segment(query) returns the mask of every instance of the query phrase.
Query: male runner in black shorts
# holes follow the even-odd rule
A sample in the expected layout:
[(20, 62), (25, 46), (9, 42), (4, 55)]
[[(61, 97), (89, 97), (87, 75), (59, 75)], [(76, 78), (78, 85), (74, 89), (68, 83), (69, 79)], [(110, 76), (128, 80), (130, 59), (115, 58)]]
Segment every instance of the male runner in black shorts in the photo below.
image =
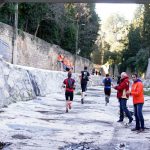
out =
[(85, 92), (87, 89), (87, 84), (89, 80), (89, 75), (90, 77), (89, 71), (88, 73), (87, 68), (85, 65), (84, 70), (85, 71), (81, 71), (81, 77), (80, 75), (81, 83), (81, 87), (82, 91), (81, 96), (81, 102), (83, 105), (84, 102)]

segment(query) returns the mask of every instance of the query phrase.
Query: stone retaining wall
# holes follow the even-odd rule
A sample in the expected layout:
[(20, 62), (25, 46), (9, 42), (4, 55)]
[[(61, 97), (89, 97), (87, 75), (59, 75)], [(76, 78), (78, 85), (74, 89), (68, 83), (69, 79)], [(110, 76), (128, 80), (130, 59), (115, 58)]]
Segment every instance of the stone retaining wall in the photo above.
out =
[[(57, 63), (57, 57), (59, 53), (60, 53), (67, 58), (70, 62), (75, 63), (75, 71), (79, 73), (83, 69), (85, 65), (88, 66), (89, 70), (91, 71), (93, 67), (93, 63), (87, 59), (79, 56), (76, 57), (76, 62), (75, 60), (75, 56), (68, 52), (64, 50), (59, 46), (54, 44), (51, 44), (43, 40), (25, 32), (19, 30), (18, 32), (17, 45), (17, 53), (15, 53), (16, 59), (15, 61), (17, 65), (29, 66), (32, 67), (50, 70), (56, 70), (60, 71), (60, 67)], [(12, 58), (12, 43), (13, 31), (12, 27), (3, 23), (0, 23), (0, 53), (6, 61), (11, 62)]]
[[(21, 66), (15, 65), (13, 65), (7, 62), (0, 58), (0, 73), (1, 71), (0, 78), (0, 107), (2, 107), (6, 106), (11, 103), (19, 101), (25, 101), (33, 99), (37, 97), (38, 96), (45, 96), (52, 93), (63, 92), (62, 88), (61, 88), (63, 80), (67, 77), (67, 73), (59, 71), (49, 71), (47, 70), (34, 68)], [(102, 81), (102, 77), (98, 76), (94, 75), (96, 76), (91, 76), (88, 86), (100, 85)], [(76, 81), (76, 92), (80, 90), (80, 85), (79, 74), (75, 73), (77, 74), (73, 74), (73, 77)]]

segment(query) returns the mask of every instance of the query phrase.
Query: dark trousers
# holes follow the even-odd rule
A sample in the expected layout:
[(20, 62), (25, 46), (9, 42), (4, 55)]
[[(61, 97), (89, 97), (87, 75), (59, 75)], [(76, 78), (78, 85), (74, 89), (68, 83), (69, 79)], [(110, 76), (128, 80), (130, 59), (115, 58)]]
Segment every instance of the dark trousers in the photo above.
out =
[(120, 107), (120, 120), (122, 120), (123, 122), (124, 116), (124, 111), (129, 120), (133, 119), (132, 118), (131, 114), (128, 109), (126, 105), (127, 103), (127, 99), (123, 98), (121, 98), (119, 99)]
[(88, 91), (87, 90), (87, 82), (81, 82), (81, 86), (82, 92)]
[(144, 120), (142, 112), (143, 104), (141, 103), (139, 104), (134, 104), (134, 112), (136, 123), (136, 128), (139, 129), (141, 128), (144, 129)]

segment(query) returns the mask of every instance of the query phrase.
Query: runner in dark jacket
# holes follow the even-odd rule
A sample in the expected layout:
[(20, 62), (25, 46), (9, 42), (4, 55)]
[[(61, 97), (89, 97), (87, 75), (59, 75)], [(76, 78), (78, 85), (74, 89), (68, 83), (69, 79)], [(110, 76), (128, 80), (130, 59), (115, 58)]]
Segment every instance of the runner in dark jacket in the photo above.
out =
[(105, 98), (105, 103), (106, 101), (105, 105), (107, 105), (108, 102), (109, 104), (109, 100), (111, 93), (111, 89), (112, 81), (109, 75), (110, 74), (106, 74), (106, 77), (103, 81), (104, 88)]
[(81, 81), (81, 87), (82, 91), (81, 96), (81, 102), (83, 105), (84, 101), (85, 93), (87, 89), (87, 82), (88, 84), (90, 74), (89, 73), (87, 70), (87, 68), (85, 65), (84, 70), (85, 71), (81, 71), (80, 79)]

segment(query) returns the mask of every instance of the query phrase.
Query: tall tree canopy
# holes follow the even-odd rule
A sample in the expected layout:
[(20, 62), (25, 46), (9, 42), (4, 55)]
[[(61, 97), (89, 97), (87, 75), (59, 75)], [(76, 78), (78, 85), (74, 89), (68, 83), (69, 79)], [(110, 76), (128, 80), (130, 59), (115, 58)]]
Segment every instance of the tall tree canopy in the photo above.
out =
[(122, 68), (124, 65), (124, 70), (125, 70), (127, 66), (131, 71), (132, 72), (144, 73), (146, 71), (148, 63), (148, 59), (150, 56), (150, 34), (149, 27), (150, 29), (150, 5), (148, 4), (144, 4), (146, 5), (140, 5), (137, 9), (135, 16), (129, 28), (128, 39), (127, 47), (123, 50), (122, 63), (121, 62)]
[(104, 62), (108, 62), (113, 65), (118, 63), (120, 70), (120, 72), (125, 71), (128, 69), (132, 72), (136, 72), (140, 74), (144, 73), (146, 71), (148, 63), (148, 59), (150, 56), (150, 8), (150, 4), (146, 4), (144, 5), (139, 5), (134, 15), (134, 17), (131, 23), (128, 23), (122, 16), (118, 15), (111, 15), (102, 26), (102, 32), (106, 33), (105, 34), (103, 38), (103, 40), (107, 42), (110, 46), (110, 48), (105, 50), (104, 51)]

